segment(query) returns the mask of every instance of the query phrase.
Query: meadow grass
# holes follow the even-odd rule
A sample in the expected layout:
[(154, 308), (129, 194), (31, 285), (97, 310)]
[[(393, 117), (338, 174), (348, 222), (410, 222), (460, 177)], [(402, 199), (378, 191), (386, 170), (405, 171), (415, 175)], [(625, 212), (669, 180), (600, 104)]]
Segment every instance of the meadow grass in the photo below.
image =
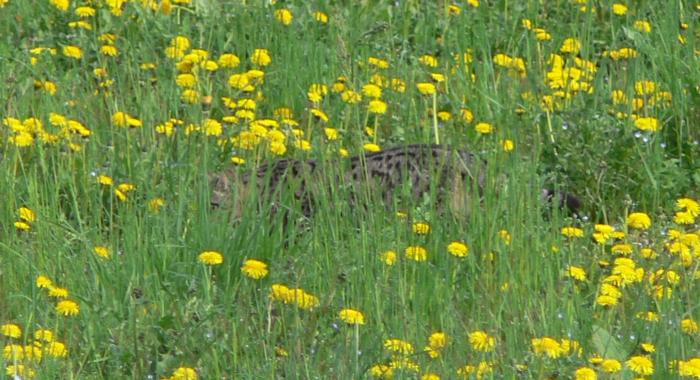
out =
[[(700, 85), (699, 4), (692, 1), (563, 1), (460, 1), (256, 2), (213, 0), (142, 0), (136, 1), (0, 0), (0, 153), (0, 310), (1, 378), (74, 379), (146, 379), (573, 378), (577, 379), (700, 378), (699, 287), (700, 232), (698, 226)], [(257, 209), (254, 196), (239, 218), (227, 209), (211, 209), (208, 173), (238, 165), (241, 173), (278, 158), (321, 159), (342, 170), (345, 156), (377, 148), (436, 142), (472, 151), (489, 163), (483, 199), (473, 199), (469, 215), (438, 206), (430, 196), (410, 204), (353, 206), (342, 189), (331, 189), (315, 199), (316, 213), (304, 220), (292, 194), (281, 194), (286, 213)], [(585, 205), (576, 219), (540, 202), (543, 186), (576, 194)]]

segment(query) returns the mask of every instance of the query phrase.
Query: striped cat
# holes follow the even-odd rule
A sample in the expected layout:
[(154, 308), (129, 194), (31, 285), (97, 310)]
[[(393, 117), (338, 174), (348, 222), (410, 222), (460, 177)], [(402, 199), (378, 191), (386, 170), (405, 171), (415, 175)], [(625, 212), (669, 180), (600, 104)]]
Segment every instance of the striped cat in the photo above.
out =
[[(349, 194), (353, 205), (364, 203), (359, 200), (378, 198), (387, 205), (392, 205), (397, 196), (418, 201), (426, 195), (435, 195), (435, 204), (462, 213), (470, 208), (474, 194), (480, 197), (484, 188), (486, 163), (467, 151), (450, 149), (446, 146), (417, 144), (351, 157), (345, 162), (321, 162), (317, 160), (279, 160), (260, 167), (252, 173), (241, 174), (236, 167), (210, 176), (213, 191), (211, 206), (232, 209), (238, 218), (249, 199), (257, 199), (261, 208), (270, 204), (274, 210), (280, 208), (279, 201), (285, 193), (290, 194), (299, 202), (302, 213), (308, 217), (312, 215), (319, 192), (341, 189)], [(575, 197), (565, 194), (559, 197), (560, 206), (574, 212), (580, 207), (580, 201)], [(551, 202), (556, 196), (552, 190), (544, 189), (541, 196), (544, 201)], [(257, 193), (255, 197), (251, 197), (252, 190)]]

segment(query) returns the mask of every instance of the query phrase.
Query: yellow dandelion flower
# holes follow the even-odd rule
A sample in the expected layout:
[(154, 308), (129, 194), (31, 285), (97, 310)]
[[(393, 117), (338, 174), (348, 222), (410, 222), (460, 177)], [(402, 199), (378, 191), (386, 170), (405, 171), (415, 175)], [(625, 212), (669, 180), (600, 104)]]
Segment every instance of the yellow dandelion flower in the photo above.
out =
[(414, 348), (412, 344), (403, 340), (399, 339), (387, 339), (384, 343), (384, 347), (388, 350), (394, 352), (404, 355), (410, 355), (414, 353)]
[(68, 46), (64, 46), (62, 50), (64, 56), (75, 59), (81, 59), (83, 55), (82, 49), (79, 46), (69, 45)]
[(368, 112), (376, 114), (385, 114), (387, 111), (388, 106), (387, 105), (384, 101), (378, 99), (374, 99), (369, 102), (368, 107)]
[(577, 237), (582, 237), (584, 236), (584, 232), (582, 229), (574, 227), (563, 227), (561, 230), (561, 234), (564, 236), (572, 238)]
[(307, 293), (302, 289), (290, 289), (287, 295), (288, 299), (285, 303), (293, 303), (297, 305), (301, 309), (305, 310), (309, 310), (317, 307), (320, 303), (319, 299), (315, 296), (311, 294)]
[(36, 282), (37, 287), (41, 288), (45, 288), (47, 289), (53, 286), (53, 283), (48, 277), (41, 275), (37, 277)]
[(500, 142), (502, 147), (505, 152), (509, 152), (513, 151), (515, 147), (515, 143), (511, 140), (509, 139), (505, 139)]
[(567, 270), (567, 275), (570, 277), (575, 279), (579, 281), (585, 281), (586, 279), (586, 273), (584, 269), (576, 266), (569, 266)]
[(534, 28), (533, 31), (535, 34), (535, 38), (539, 41), (550, 41), (552, 38), (552, 36), (546, 29), (542, 28)]
[(654, 373), (654, 365), (652, 361), (649, 357), (645, 356), (632, 356), (626, 363), (627, 367), (631, 369), (634, 372), (639, 375), (650, 375)]
[(190, 104), (195, 104), (199, 103), (201, 96), (201, 95), (198, 91), (191, 89), (184, 89), (180, 97), (183, 102)]
[(269, 146), (269, 151), (274, 154), (280, 156), (284, 155), (287, 151), (287, 147), (284, 142), (276, 141), (272, 141)]
[(390, 82), (391, 89), (396, 92), (400, 93), (404, 93), (406, 89), (406, 82), (403, 80), (399, 78), (392, 78)]
[(68, 289), (61, 287), (50, 287), (49, 290), (49, 296), (57, 298), (66, 298), (70, 295)]
[(419, 92), (423, 95), (430, 95), (435, 94), (437, 90), (435, 85), (433, 83), (427, 82), (421, 82), (416, 85)]
[(638, 20), (634, 22), (633, 27), (638, 31), (644, 33), (650, 33), (652, 29), (652, 24), (645, 20)]
[(427, 55), (427, 54), (419, 57), (418, 61), (422, 64), (428, 67), (434, 68), (438, 66), (438, 59), (431, 55)]
[(227, 83), (232, 87), (241, 90), (245, 89), (250, 85), (250, 81), (248, 76), (244, 74), (234, 74), (229, 77), (229, 78)]
[(35, 377), (36, 373), (31, 367), (26, 366), (22, 364), (14, 364), (6, 366), (6, 374), (11, 377), (16, 378), (29, 379)]
[(493, 125), (489, 123), (482, 122), (475, 124), (475, 131), (480, 134), (489, 134), (493, 132)]
[(223, 127), (221, 123), (217, 120), (213, 119), (205, 119), (202, 123), (202, 129), (206, 136), (220, 136), (223, 132)]
[(240, 58), (236, 55), (232, 53), (225, 53), (221, 55), (220, 55), (217, 61), (217, 62), (220, 67), (229, 68), (235, 68), (239, 66), (240, 64)]
[(632, 48), (622, 48), (614, 51), (609, 52), (609, 56), (614, 60), (618, 60), (634, 58), (638, 56), (638, 51)]
[(36, 215), (34, 211), (27, 207), (20, 207), (17, 211), (20, 219), (28, 223), (32, 223), (36, 221)]
[(328, 116), (323, 110), (316, 108), (312, 108), (308, 111), (316, 118), (324, 122), (328, 122), (330, 120)]
[(374, 84), (367, 84), (363, 86), (362, 90), (362, 94), (368, 97), (375, 99), (379, 99), (382, 95), (382, 88)]
[(99, 183), (106, 186), (112, 186), (114, 183), (113, 178), (109, 176), (104, 175), (100, 175), (96, 177), (98, 182)]
[(23, 351), (24, 359), (28, 361), (40, 362), (43, 356), (43, 352), (40, 347), (40, 344), (36, 344), (32, 345), (24, 345)]
[(392, 379), (394, 376), (394, 369), (392, 366), (383, 364), (378, 364), (370, 367), (370, 374), (374, 377), (382, 379)]
[(493, 63), (499, 66), (507, 68), (511, 68), (513, 65), (513, 57), (510, 56), (506, 54), (497, 54), (493, 56)]
[(117, 40), (117, 35), (110, 33), (102, 33), (98, 38), (99, 41), (108, 44), (114, 44)]
[(284, 8), (282, 9), (277, 10), (273, 13), (275, 14), (275, 18), (282, 24), (286, 26), (290, 25), (293, 20), (293, 16), (292, 12), (288, 9)]
[(397, 257), (397, 256), (396, 252), (390, 250), (382, 253), (380, 257), (382, 262), (386, 265), (388, 266), (392, 266), (396, 263)]
[(462, 108), (461, 110), (460, 108), (460, 115), (463, 120), (467, 123), (471, 123), (474, 119), (474, 115), (472, 111), (470, 109), (466, 108)]
[(106, 56), (113, 57), (115, 57), (119, 55), (119, 51), (117, 47), (113, 45), (102, 45), (100, 49), (100, 53)]
[(58, 313), (67, 316), (76, 316), (79, 314), (80, 310), (79, 304), (77, 302), (70, 300), (63, 300), (58, 302), (55, 308)]
[(363, 313), (357, 310), (353, 309), (345, 308), (347, 309), (342, 309), (339, 313), (339, 318), (344, 322), (351, 325), (364, 325), (365, 321)]
[(377, 144), (371, 143), (367, 143), (363, 145), (363, 149), (367, 152), (373, 153), (381, 151), (381, 147)]
[(694, 217), (700, 216), (700, 203), (690, 198), (681, 198), (676, 201), (676, 207), (680, 210), (684, 210)]
[(436, 349), (440, 349), (444, 348), (447, 344), (448, 337), (446, 333), (442, 332), (434, 332), (429, 336), (428, 340), (428, 344), (431, 348)]
[(302, 139), (294, 141), (294, 146), (299, 149), (303, 151), (307, 151), (311, 150), (311, 143), (307, 140)]
[(338, 130), (334, 128), (324, 128), (324, 134), (329, 141), (334, 141), (338, 139), (339, 135)]
[(622, 364), (617, 360), (613, 359), (605, 359), (600, 363), (600, 367), (603, 372), (610, 373), (615, 373), (619, 372), (622, 368)]
[(328, 92), (328, 86), (321, 84), (316, 84), (312, 84), (307, 92), (307, 96), (309, 100), (313, 103), (320, 103), (323, 99), (323, 98)]
[(632, 254), (633, 250), (633, 246), (631, 244), (625, 243), (623, 244), (617, 244), (612, 246), (611, 248), (611, 252), (615, 254), (624, 255), (626, 256)]
[(49, 0), (50, 4), (62, 11), (67, 11), (70, 5), (70, 0)]
[(587, 367), (581, 367), (576, 370), (574, 375), (574, 379), (577, 380), (597, 380), (597, 376), (596, 371), (592, 369)]
[(452, 241), (447, 247), (447, 252), (456, 257), (466, 257), (469, 253), (469, 249), (468, 245), (462, 242), (456, 241)]
[(7, 361), (11, 361), (11, 362), (24, 360), (25, 354), (23, 346), (18, 344), (8, 344), (3, 347), (2, 354), (3, 358)]
[(327, 24), (329, 20), (329, 16), (326, 13), (318, 11), (314, 13), (314, 19), (320, 23), (325, 24)]
[(198, 378), (197, 372), (194, 368), (184, 367), (178, 367), (173, 373), (169, 380), (197, 380)]
[(139, 119), (135, 118), (128, 114), (120, 111), (113, 114), (111, 120), (114, 125), (118, 127), (141, 127), (142, 123)]
[(347, 90), (341, 93), (341, 99), (346, 103), (350, 104), (354, 104), (359, 103), (362, 99), (362, 98), (361, 94), (352, 90)]
[(256, 280), (261, 279), (267, 276), (268, 272), (268, 268), (267, 264), (261, 261), (253, 259), (246, 260), (241, 268), (241, 270), (246, 276)]
[(545, 354), (550, 358), (555, 359), (561, 356), (563, 352), (563, 350), (560, 344), (557, 340), (547, 337), (542, 338), (535, 338), (531, 340), (533, 351), (536, 355), (540, 355)]
[(622, 16), (626, 14), (628, 10), (628, 7), (623, 4), (617, 3), (616, 3), (612, 5), (612, 12), (616, 15)]
[(86, 17), (90, 17), (94, 16), (96, 13), (96, 9), (88, 6), (80, 6), (75, 9), (75, 13), (77, 16), (85, 18)]
[(658, 255), (653, 249), (649, 248), (644, 248), (640, 249), (640, 255), (644, 258), (652, 260), (656, 258), (657, 258)]
[(483, 331), (475, 331), (468, 334), (470, 344), (474, 350), (484, 352), (490, 352), (494, 350), (495, 344), (495, 338), (489, 335)]
[(220, 252), (216, 251), (204, 251), (199, 254), (198, 258), (200, 262), (204, 264), (213, 266), (214, 265), (219, 265), (223, 263), (224, 257)]
[(31, 225), (28, 223), (21, 221), (16, 221), (14, 224), (15, 228), (16, 228), (21, 231), (28, 231), (31, 229)]
[(654, 344), (650, 343), (642, 343), (641, 342), (640, 347), (645, 353), (654, 353), (656, 350), (656, 348)]
[(54, 341), (54, 335), (52, 331), (47, 329), (39, 329), (34, 332), (34, 339), (41, 342), (46, 342), (46, 343)]
[(574, 55), (579, 53), (581, 48), (581, 44), (580, 41), (574, 38), (568, 38), (563, 41), (560, 51), (563, 53), (569, 53)]
[(111, 256), (111, 251), (109, 247), (105, 246), (95, 246), (93, 249), (94, 254), (101, 258), (105, 259), (109, 259)]
[(681, 322), (681, 328), (682, 332), (686, 334), (691, 335), (697, 334), (699, 330), (698, 323), (692, 319), (683, 319)]
[(385, 69), (389, 68), (389, 63), (387, 60), (375, 57), (369, 57), (367, 62), (371, 65), (380, 69)]
[(251, 62), (255, 65), (265, 67), (263, 66), (268, 66), (272, 61), (269, 51), (266, 49), (255, 49), (253, 54), (251, 58)]
[(649, 229), (652, 223), (651, 219), (646, 213), (636, 212), (628, 215), (627, 220), (627, 225), (631, 228), (644, 230)]
[(18, 325), (9, 323), (11, 324), (4, 324), (0, 326), (0, 334), (1, 334), (7, 337), (14, 338), (20, 338), (22, 334), (21, 328)]
[(654, 132), (658, 130), (659, 126), (659, 122), (657, 118), (651, 117), (640, 117), (634, 120), (634, 124), (637, 129), (644, 131), (649, 131)]
[(691, 376), (695, 378), (700, 378), (700, 358), (695, 357), (687, 361), (683, 361), (681, 360), (677, 362), (678, 372), (680, 376), (689, 377)]
[(512, 241), (512, 236), (508, 230), (503, 229), (498, 231), (498, 235), (506, 245), (510, 245)]
[(410, 246), (405, 249), (405, 254), (407, 258), (416, 261), (420, 262), (428, 260), (427, 259), (427, 250), (424, 248), (420, 246)]
[(65, 357), (68, 355), (68, 351), (64, 343), (60, 342), (49, 342), (48, 345), (44, 346), (44, 351), (49, 355), (53, 357)]
[(415, 222), (417, 223), (413, 223), (412, 227), (413, 233), (414, 233), (418, 235), (427, 235), (430, 231), (431, 229), (429, 224), (422, 222)]
[(186, 73), (182, 74), (179, 74), (176, 78), (175, 82), (178, 86), (186, 88), (192, 88), (196, 86), (197, 84), (197, 77), (194, 75), (190, 73)]
[(233, 164), (238, 165), (242, 165), (246, 162), (244, 158), (239, 156), (232, 156), (231, 159), (230, 159)]
[(156, 213), (160, 212), (160, 210), (166, 206), (166, 200), (160, 197), (155, 197), (157, 198), (153, 198), (148, 201), (148, 207), (151, 212)]

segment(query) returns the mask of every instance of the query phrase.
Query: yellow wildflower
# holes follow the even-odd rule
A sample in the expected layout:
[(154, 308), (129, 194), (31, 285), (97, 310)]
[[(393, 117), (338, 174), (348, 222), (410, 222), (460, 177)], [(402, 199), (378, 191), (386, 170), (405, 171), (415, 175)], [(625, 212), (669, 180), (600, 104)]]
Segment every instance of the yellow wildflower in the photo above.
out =
[(345, 308), (347, 309), (342, 309), (339, 313), (339, 318), (344, 322), (351, 325), (365, 325), (364, 315), (360, 311), (353, 309)]
[(649, 229), (652, 223), (650, 217), (646, 213), (636, 212), (628, 215), (627, 220), (627, 224), (630, 228), (639, 229), (646, 230), (644, 229)]
[(292, 12), (288, 9), (284, 8), (275, 11), (275, 18), (281, 23), (286, 26), (290, 25), (293, 20), (293, 16)]
[(626, 6), (623, 4), (616, 3), (612, 5), (612, 11), (615, 15), (619, 15), (621, 16), (626, 14), (628, 10), (627, 6)]
[(55, 309), (60, 314), (67, 316), (75, 316), (79, 314), (80, 309), (79, 304), (74, 301), (70, 300), (63, 300), (58, 302)]
[(652, 361), (649, 357), (645, 356), (632, 356), (625, 364), (634, 372), (639, 375), (650, 375), (654, 373), (654, 365)]
[(447, 248), (448, 252), (454, 256), (459, 257), (466, 257), (469, 253), (469, 247), (465, 243), (457, 241), (454, 241), (449, 244)]
[(420, 262), (422, 261), (426, 261), (427, 259), (427, 250), (424, 248), (420, 246), (410, 246), (405, 249), (405, 253), (406, 257), (412, 260)]
[(214, 251), (202, 251), (199, 256), (199, 261), (204, 264), (209, 265), (218, 265), (223, 263), (223, 256), (220, 252)]
[(246, 260), (241, 268), (241, 270), (246, 276), (257, 280), (266, 277), (268, 273), (268, 268), (267, 264), (261, 261), (253, 259)]

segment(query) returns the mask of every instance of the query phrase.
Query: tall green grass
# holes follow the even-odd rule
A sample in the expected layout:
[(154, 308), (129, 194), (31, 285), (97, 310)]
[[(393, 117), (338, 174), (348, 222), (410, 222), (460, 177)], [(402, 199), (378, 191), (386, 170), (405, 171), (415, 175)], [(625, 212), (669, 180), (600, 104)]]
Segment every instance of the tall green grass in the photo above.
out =
[[(635, 360), (648, 357), (654, 368), (647, 378), (699, 377), (691, 360), (698, 357), (697, 263), (700, 247), (697, 222), (678, 223), (676, 199), (683, 197), (698, 199), (699, 9), (694, 2), (632, 2), (625, 16), (613, 14), (611, 1), (483, 2), (478, 7), (462, 2), (273, 2), (269, 3), (197, 0), (163, 11), (163, 1), (124, 1), (120, 14), (106, 1), (71, 2), (65, 12), (49, 1), (0, 1), (0, 117), (0, 195), (0, 313), (3, 378), (11, 378), (21, 364), (37, 378), (188, 378), (184, 369), (192, 368), (199, 378), (365, 378), (376, 377), (413, 378), (588, 378), (586, 368), (601, 378), (626, 379), (644, 375)], [(222, 122), (237, 111), (227, 108), (223, 98), (256, 100), (255, 119), (283, 119), (276, 110), (288, 107), (298, 125), (283, 125), (287, 158), (318, 159), (340, 169), (346, 164), (339, 151), (360, 155), (366, 142), (385, 148), (413, 143), (435, 143), (435, 128), (442, 144), (472, 151), (488, 162), (488, 179), (483, 198), (474, 200), (471, 214), (442, 209), (429, 197), (398, 208), (378, 202), (356, 208), (341, 187), (321, 191), (313, 219), (300, 218), (299, 206), (290, 193), (280, 196), (289, 213), (260, 212), (253, 197), (240, 218), (209, 206), (208, 174), (232, 166), (232, 155), (245, 159), (241, 174), (279, 157), (269, 151), (270, 136), (249, 150), (231, 141), (250, 129), (251, 121)], [(165, 53), (177, 35), (191, 41), (183, 55), (202, 48), (214, 62), (224, 53), (236, 53), (241, 63), (237, 68), (195, 69), (201, 101), (185, 102), (175, 78), (186, 71)], [(590, 62), (590, 92), (551, 88), (552, 54), (559, 54), (568, 70)], [(380, 84), (386, 114), (368, 113), (368, 95), (359, 104), (347, 104), (333, 88), (340, 83), (359, 94), (368, 83)], [(574, 193), (585, 203), (579, 220), (541, 203), (542, 187)], [(76, 316), (64, 316), (55, 309), (60, 300), (37, 286), (38, 276), (46, 276), (80, 306)], [(319, 299), (309, 310), (271, 297), (274, 284), (301, 289)], [(265, 74), (250, 93), (230, 86), (229, 77), (255, 68)], [(245, 276), (240, 269), (247, 258), (267, 262), (270, 274), (258, 281)], [(608, 223), (624, 234), (599, 245), (592, 239), (596, 224)], [(85, 138), (49, 118), (53, 112), (81, 123), (91, 134)], [(443, 331), (448, 341), (436, 359), (429, 356), (429, 335)], [(113, 58), (100, 53), (103, 33), (114, 33), (119, 55)], [(83, 18), (93, 29), (71, 28), (80, 6), (93, 6), (96, 15)], [(639, 131), (630, 115), (655, 118), (661, 127), (655, 132)], [(649, 229), (638, 229), (626, 219), (633, 212), (647, 212), (653, 221)], [(632, 258), (636, 273), (623, 281), (610, 275), (629, 270), (615, 264), (620, 257)], [(224, 264), (211, 267), (197, 261), (201, 251), (221, 252)], [(365, 324), (349, 325), (338, 315), (343, 308), (361, 311)], [(114, 114), (122, 111), (141, 121), (141, 127), (119, 128)], [(272, 60), (268, 67), (252, 64), (255, 49), (268, 49)], [(462, 259), (447, 253), (450, 242), (465, 242), (470, 252)], [(404, 251), (415, 245), (427, 249), (427, 261), (415, 262)], [(414, 346), (402, 354), (386, 348), (388, 339), (400, 339)], [(606, 283), (620, 292), (616, 305), (603, 306)], [(161, 133), (157, 127), (172, 118), (182, 120), (171, 137)], [(205, 119), (216, 119), (224, 124), (221, 134), (203, 132)], [(613, 60), (609, 52), (634, 47), (636, 58)], [(524, 70), (498, 62), (499, 53), (523, 60)], [(329, 87), (317, 103), (307, 95), (314, 83)], [(622, 369), (609, 374), (597, 358), (617, 360)], [(436, 97), (419, 93), (417, 83), (436, 83)], [(70, 44), (82, 48), (81, 59), (69, 58), (61, 51)], [(35, 343), (39, 329), (50, 329), (56, 341)], [(578, 53), (561, 52), (568, 37), (581, 43)], [(283, 25), (275, 15), (286, 8), (294, 15), (290, 25)], [(583, 238), (564, 237), (562, 227), (580, 227)], [(474, 341), (479, 330), (494, 340), (483, 349)], [(494, 125), (492, 134), (479, 134), (474, 128), (480, 121)], [(653, 81), (656, 90), (643, 95), (637, 89), (642, 81)], [(586, 280), (576, 280), (569, 275), (572, 266), (586, 270)], [(121, 200), (114, 192), (124, 183), (136, 186)], [(427, 236), (412, 232), (415, 221), (430, 225)], [(324, 111), (331, 119), (325, 123), (309, 112), (312, 107)], [(21, 220), (20, 207), (32, 209), (37, 219)], [(110, 248), (108, 260), (93, 253), (98, 245)], [(370, 56), (388, 61), (386, 70), (371, 65)], [(51, 81), (58, 90), (52, 95), (36, 81)], [(382, 261), (387, 250), (397, 253), (394, 266)], [(639, 19), (651, 23), (649, 34), (634, 27)], [(538, 41), (534, 28), (544, 28), (551, 40)], [(537, 338), (556, 339), (540, 353)], [(617, 105), (611, 97), (619, 89), (628, 99)], [(339, 139), (328, 139), (323, 128), (337, 128)], [(22, 130), (35, 140), (18, 147)], [(157, 197), (166, 203), (157, 211), (148, 206)], [(437, 68), (425, 64), (424, 54), (437, 58)], [(98, 183), (100, 174), (113, 178), (112, 186)], [(318, 22), (314, 12), (325, 12), (329, 23)], [(39, 47), (56, 49), (56, 54), (30, 51)], [(503, 149), (503, 139), (515, 143), (512, 152)], [(56, 142), (44, 143), (45, 132), (56, 136)], [(23, 220), (30, 227), (26, 232), (14, 226)], [(309, 151), (294, 145), (302, 140), (309, 142)], [(578, 342), (562, 349), (563, 338)], [(55, 343), (65, 343), (65, 357)]]

